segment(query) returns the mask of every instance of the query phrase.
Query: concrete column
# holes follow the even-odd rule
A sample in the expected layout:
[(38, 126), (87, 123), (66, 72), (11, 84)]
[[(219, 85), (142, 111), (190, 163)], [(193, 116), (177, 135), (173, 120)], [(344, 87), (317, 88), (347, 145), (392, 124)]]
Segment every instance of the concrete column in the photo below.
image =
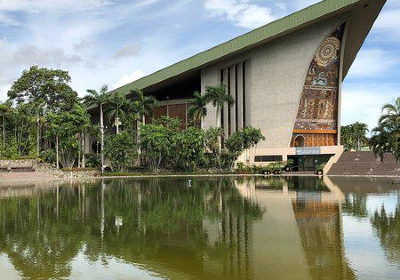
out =
[[(228, 124), (228, 112), (229, 108), (227, 104), (224, 105), (223, 116), (223, 123), (225, 139), (229, 137)], [(228, 68), (226, 69), (224, 69), (224, 74), (223, 72), (224, 77), (223, 79), (226, 86), (227, 92), (228, 90), (228, 76), (229, 78), (228, 71), (229, 73)]]
[(235, 74), (236, 66), (232, 66), (231, 68), (230, 66), (230, 94), (235, 100), (235, 104), (234, 104), (231, 106), (230, 107), (231, 116), (230, 120), (231, 126), (231, 134), (233, 134), (236, 130), (236, 87), (235, 89), (236, 83), (236, 76)]
[(242, 130), (244, 125), (243, 124), (243, 74), (243, 63), (241, 63), (237, 65), (237, 77), (238, 93), (238, 97), (236, 101), (235, 99), (236, 105), (237, 107), (238, 105), (238, 129), (241, 130)]

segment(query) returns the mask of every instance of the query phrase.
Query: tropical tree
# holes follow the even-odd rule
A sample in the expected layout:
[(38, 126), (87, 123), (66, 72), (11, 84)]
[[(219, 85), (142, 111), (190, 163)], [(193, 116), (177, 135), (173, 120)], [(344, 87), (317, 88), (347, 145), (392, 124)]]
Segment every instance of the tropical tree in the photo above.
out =
[[(225, 84), (219, 84), (221, 85), (213, 86), (207, 86), (205, 92), (204, 98), (205, 98), (207, 104), (211, 102), (214, 107), (216, 107), (216, 127), (221, 127), (221, 111), (223, 107), (224, 109), (225, 104), (227, 104), (229, 108), (235, 102), (233, 97), (229, 94), (227, 93)], [(221, 144), (221, 137), (219, 137), (219, 141)], [(220, 144), (220, 148), (221, 150), (221, 146)]]
[[(152, 96), (148, 96), (144, 95), (143, 91), (139, 89), (130, 91), (131, 96), (129, 106), (131, 107), (131, 111), (135, 112), (137, 117), (136, 121), (137, 125), (137, 139), (140, 139), (141, 129), (141, 125), (146, 125), (146, 116), (152, 116), (154, 108), (158, 106), (157, 100)], [(141, 149), (141, 145), (138, 145), (138, 165), (140, 165)]]
[(190, 127), (187, 129), (174, 134), (172, 138), (172, 146), (173, 152), (170, 154), (174, 155), (176, 166), (183, 169), (187, 171), (192, 171), (197, 169), (204, 160), (204, 134), (203, 130), (194, 127)]
[(9, 116), (12, 109), (11, 108), (12, 102), (8, 100), (9, 101), (7, 101), (3, 103), (0, 102), (0, 113), (2, 129), (2, 144), (4, 148), (6, 144), (6, 121)]
[(88, 94), (88, 95), (84, 97), (84, 102), (86, 106), (91, 107), (89, 106), (94, 106), (99, 107), (99, 109), (100, 127), (99, 127), (101, 139), (101, 167), (102, 173), (104, 170), (104, 121), (103, 117), (104, 117), (103, 111), (104, 107), (108, 102), (109, 100), (109, 96), (107, 93), (108, 89), (108, 85), (104, 85), (99, 89), (101, 90), (97, 91), (92, 89), (87, 90)]
[(216, 165), (219, 161), (220, 154), (221, 148), (220, 138), (224, 135), (223, 129), (219, 127), (212, 127), (205, 131), (205, 147), (214, 155), (215, 163)]
[(201, 93), (197, 92), (194, 92), (194, 96), (192, 100), (191, 98), (189, 102), (190, 106), (188, 110), (188, 115), (189, 117), (195, 125), (200, 124), (201, 128), (203, 126), (203, 122), (204, 118), (207, 114), (207, 110), (206, 105), (207, 107), (207, 101), (205, 97), (201, 95)]
[(348, 151), (353, 149), (355, 145), (352, 130), (352, 125), (341, 126), (341, 143), (344, 147), (345, 150)]
[(33, 66), (28, 70), (24, 70), (20, 78), (15, 81), (8, 93), (9, 100), (15, 101), (19, 104), (24, 103), (33, 105), (34, 111), (36, 118), (36, 129), (37, 155), (39, 155), (41, 148), (41, 125), (40, 121), (45, 109), (51, 111), (69, 110), (72, 108), (77, 97), (77, 93), (69, 86), (71, 79), (67, 71), (57, 70), (44, 68), (40, 68), (37, 66)]
[(129, 132), (124, 131), (116, 135), (111, 135), (106, 138), (106, 142), (107, 144), (105, 148), (105, 153), (106, 157), (110, 160), (112, 169), (119, 172), (127, 170), (133, 164), (135, 153), (136, 155), (136, 149), (134, 141), (133, 136), (128, 133)]
[(356, 149), (357, 151), (361, 151), (364, 144), (368, 144), (368, 140), (366, 136), (367, 132), (369, 132), (368, 127), (368, 125), (364, 123), (357, 122), (353, 124), (353, 136), (356, 140)]
[(207, 86), (205, 92), (204, 98), (206, 102), (206, 104), (211, 103), (215, 108), (216, 106), (216, 127), (221, 127), (221, 111), (225, 104), (229, 106), (233, 105), (235, 101), (233, 97), (227, 93), (225, 84), (219, 84), (221, 85), (213, 86)]
[(397, 161), (399, 160), (400, 156), (400, 96), (392, 103), (385, 104), (382, 108), (382, 114), (378, 122), (378, 126), (372, 130), (373, 137), (372, 135), (370, 142), (370, 145), (375, 154), (380, 156), (380, 157), (383, 162), (383, 157), (386, 152), (390, 152), (393, 153)]
[(108, 115), (109, 115), (110, 123), (113, 123), (116, 128), (116, 134), (119, 134), (119, 128), (121, 124), (121, 118), (123, 118), (124, 114), (125, 113), (123, 109), (127, 102), (125, 94), (118, 92), (113, 92), (109, 97), (108, 103), (105, 110)]
[(369, 132), (367, 124), (358, 122), (355, 122), (355, 123), (341, 127), (341, 142), (345, 149), (346, 150), (352, 150), (361, 151), (363, 146), (368, 145), (368, 139), (366, 136), (367, 132)]
[(76, 103), (71, 111), (64, 111), (57, 113), (48, 113), (49, 133), (50, 135), (55, 137), (55, 141), (57, 160), (57, 167), (59, 167), (58, 163), (59, 161), (64, 168), (69, 168), (73, 167), (75, 162), (78, 157), (81, 148), (78, 136), (82, 130), (82, 126), (90, 122), (89, 116), (80, 104)]
[(241, 131), (237, 131), (230, 136), (225, 142), (226, 150), (224, 156), (224, 161), (225, 161), (224, 165), (232, 171), (235, 162), (238, 158), (244, 151), (253, 147), (257, 145), (261, 140), (265, 140), (265, 138), (262, 134), (260, 130), (249, 126)]

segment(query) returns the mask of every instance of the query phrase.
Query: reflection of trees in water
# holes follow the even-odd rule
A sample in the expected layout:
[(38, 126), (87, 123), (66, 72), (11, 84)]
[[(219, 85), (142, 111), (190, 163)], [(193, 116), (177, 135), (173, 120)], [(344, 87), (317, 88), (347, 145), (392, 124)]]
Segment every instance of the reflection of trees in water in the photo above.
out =
[(389, 261), (393, 263), (400, 264), (400, 208), (399, 204), (394, 212), (394, 213), (389, 215), (385, 210), (384, 205), (380, 210), (376, 210), (374, 214), (371, 218), (371, 222), (375, 233), (378, 237), (380, 241), (381, 245), (385, 252), (386, 256)]
[[(114, 256), (133, 263), (139, 263), (150, 266), (162, 263), (166, 269), (181, 271), (189, 274), (206, 273), (206, 264), (214, 260), (224, 264), (220, 271), (228, 278), (238, 277), (247, 270), (249, 276), (249, 266), (247, 253), (248, 243), (248, 227), (253, 221), (262, 217), (262, 210), (255, 204), (244, 199), (236, 190), (233, 179), (194, 179), (190, 186), (187, 180), (155, 179), (153, 180), (107, 180), (102, 188), (100, 182), (90, 185), (80, 184), (74, 188), (66, 186), (40, 193), (30, 198), (16, 198), (0, 201), (0, 215), (2, 219), (0, 234), (0, 250), (7, 253), (16, 268), (26, 277), (68, 277), (71, 271), (71, 260), (81, 249), (89, 260), (106, 260), (105, 256)], [(210, 243), (208, 230), (204, 220), (209, 220), (219, 224), (218, 237), (214, 244)]]
[(345, 195), (345, 200), (343, 204), (343, 210), (346, 214), (360, 218), (364, 218), (368, 217), (367, 202), (367, 195), (363, 193), (349, 193)]

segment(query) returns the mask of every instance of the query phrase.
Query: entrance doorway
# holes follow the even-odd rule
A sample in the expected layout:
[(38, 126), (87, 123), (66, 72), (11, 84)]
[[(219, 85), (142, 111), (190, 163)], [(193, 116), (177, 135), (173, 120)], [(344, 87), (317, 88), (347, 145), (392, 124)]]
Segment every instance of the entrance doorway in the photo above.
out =
[(295, 171), (304, 172), (314, 172), (317, 167), (318, 166), (322, 164), (326, 164), (333, 155), (303, 155), (301, 156), (288, 156), (288, 159), (292, 159), (294, 161)]

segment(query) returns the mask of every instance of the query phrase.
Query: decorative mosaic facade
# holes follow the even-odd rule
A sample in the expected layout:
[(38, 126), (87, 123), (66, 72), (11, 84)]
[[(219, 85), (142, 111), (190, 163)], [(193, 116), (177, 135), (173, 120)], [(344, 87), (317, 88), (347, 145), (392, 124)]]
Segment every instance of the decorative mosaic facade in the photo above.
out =
[[(292, 141), (292, 146), (296, 146), (303, 145), (307, 147), (312, 146), (327, 146), (336, 145), (337, 138), (339, 77), (341, 45), (345, 26), (343, 24), (334, 31), (322, 44), (319, 48), (309, 68), (302, 94), (298, 114), (294, 127), (294, 131)], [(295, 141), (300, 134), (304, 137), (306, 141)]]

